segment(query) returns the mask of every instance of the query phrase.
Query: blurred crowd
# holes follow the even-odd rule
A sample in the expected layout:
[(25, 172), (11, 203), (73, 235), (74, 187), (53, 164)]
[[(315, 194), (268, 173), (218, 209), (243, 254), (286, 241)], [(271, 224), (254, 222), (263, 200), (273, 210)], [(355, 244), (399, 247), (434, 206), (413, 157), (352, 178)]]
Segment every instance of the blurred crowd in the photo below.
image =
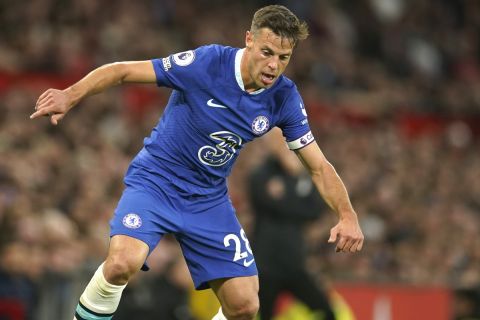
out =
[[(480, 286), (480, 149), (480, 1), (379, 0), (293, 1), (276, 1), (285, 5), (309, 23), (311, 36), (296, 49), (287, 73), (297, 83), (306, 103), (312, 129), (321, 148), (343, 178), (362, 221), (367, 243), (363, 253), (355, 256), (335, 254), (326, 243), (328, 231), (335, 221), (333, 214), (326, 215), (306, 233), (311, 244), (310, 270), (322, 278), (339, 281), (395, 282), (446, 286), (465, 289)], [(212, 43), (242, 47), (254, 10), (270, 1), (171, 0), (117, 1), (35, 0), (28, 3), (0, 1), (0, 230), (0, 295), (20, 298), (33, 308), (42, 300), (37, 289), (47, 276), (60, 278), (91, 271), (104, 256), (108, 245), (108, 222), (123, 188), (122, 177), (131, 158), (142, 147), (142, 142), (161, 114), (170, 90), (136, 85), (114, 89), (86, 100), (71, 112), (58, 127), (52, 127), (47, 120), (28, 121), (39, 93), (51, 86), (64, 88), (97, 66), (114, 61), (150, 59)], [(244, 150), (229, 182), (232, 199), (246, 228), (255, 223), (246, 194), (246, 175), (267, 156), (261, 142), (254, 142)], [(159, 266), (152, 271), (161, 278), (178, 265), (178, 248), (168, 240), (166, 253), (151, 257)], [(187, 287), (175, 270), (169, 285), (179, 288)]]

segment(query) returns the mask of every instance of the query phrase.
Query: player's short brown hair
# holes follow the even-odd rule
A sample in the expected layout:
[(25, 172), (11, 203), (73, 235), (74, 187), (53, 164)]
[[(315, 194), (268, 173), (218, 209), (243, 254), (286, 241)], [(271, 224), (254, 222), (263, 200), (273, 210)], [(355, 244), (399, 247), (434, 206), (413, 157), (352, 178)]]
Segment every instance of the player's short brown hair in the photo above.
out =
[(255, 13), (252, 20), (251, 31), (252, 33), (256, 33), (260, 28), (268, 28), (273, 31), (276, 35), (293, 41), (293, 45), (295, 46), (299, 40), (305, 40), (308, 36), (308, 27), (306, 22), (301, 20), (287, 8), (281, 5), (270, 5), (259, 9)]

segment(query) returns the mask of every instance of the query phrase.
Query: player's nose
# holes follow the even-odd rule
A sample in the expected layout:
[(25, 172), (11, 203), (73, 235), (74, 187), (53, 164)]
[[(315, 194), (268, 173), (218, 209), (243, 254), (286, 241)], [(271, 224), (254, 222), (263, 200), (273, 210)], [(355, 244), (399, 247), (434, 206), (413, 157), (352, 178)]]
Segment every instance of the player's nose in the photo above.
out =
[(269, 61), (268, 63), (268, 67), (273, 71), (276, 71), (278, 68), (278, 59), (276, 57), (272, 57)]

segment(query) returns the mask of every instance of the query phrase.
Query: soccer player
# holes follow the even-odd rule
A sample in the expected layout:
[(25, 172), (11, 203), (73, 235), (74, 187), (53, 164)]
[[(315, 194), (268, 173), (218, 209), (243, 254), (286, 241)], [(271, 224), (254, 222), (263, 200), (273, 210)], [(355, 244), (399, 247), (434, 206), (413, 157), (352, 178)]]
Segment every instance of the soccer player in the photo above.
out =
[(107, 258), (95, 273), (81, 296), (75, 314), (76, 320), (109, 319), (113, 316), (129, 278), (140, 269), (147, 270), (146, 259), (165, 233), (173, 233), (179, 241), (196, 289), (212, 288), (222, 305), (214, 319), (254, 319), (259, 307), (257, 269), (248, 240), (237, 219), (227, 192), (226, 179), (239, 152), (246, 143), (266, 133), (275, 126), (281, 128), (289, 147), (294, 150), (311, 173), (315, 185), (325, 200), (338, 215), (339, 221), (331, 230), (330, 242), (336, 242), (336, 251), (355, 252), (362, 249), (363, 235), (343, 183), (332, 166), (323, 155), (310, 131), (304, 105), (294, 83), (282, 75), (290, 60), (295, 44), (309, 35), (305, 24), (284, 6), (273, 5), (262, 8), (255, 13), (250, 30), (246, 32), (246, 47), (241, 49), (216, 45), (210, 45), (149, 61), (123, 62), (104, 65), (94, 70), (78, 82), (64, 90), (48, 89), (38, 99), (32, 119), (47, 115), (54, 126), (82, 99), (122, 83), (149, 83), (174, 88), (162, 117), (127, 170), (124, 180), (126, 187), (111, 220), (111, 239)]

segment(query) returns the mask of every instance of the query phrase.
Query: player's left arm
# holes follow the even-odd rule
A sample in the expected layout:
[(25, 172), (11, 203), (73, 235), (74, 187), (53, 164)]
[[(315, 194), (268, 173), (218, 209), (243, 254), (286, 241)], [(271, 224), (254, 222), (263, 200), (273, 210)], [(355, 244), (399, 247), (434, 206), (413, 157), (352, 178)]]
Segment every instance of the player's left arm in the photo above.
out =
[(295, 151), (299, 158), (310, 173), (313, 181), (317, 189), (327, 204), (337, 213), (339, 220), (336, 226), (331, 229), (329, 243), (337, 242), (336, 251), (349, 252), (361, 251), (363, 245), (364, 237), (359, 224), (357, 215), (353, 208), (344, 184), (332, 165), (326, 158), (316, 142), (314, 141), (308, 145)]

